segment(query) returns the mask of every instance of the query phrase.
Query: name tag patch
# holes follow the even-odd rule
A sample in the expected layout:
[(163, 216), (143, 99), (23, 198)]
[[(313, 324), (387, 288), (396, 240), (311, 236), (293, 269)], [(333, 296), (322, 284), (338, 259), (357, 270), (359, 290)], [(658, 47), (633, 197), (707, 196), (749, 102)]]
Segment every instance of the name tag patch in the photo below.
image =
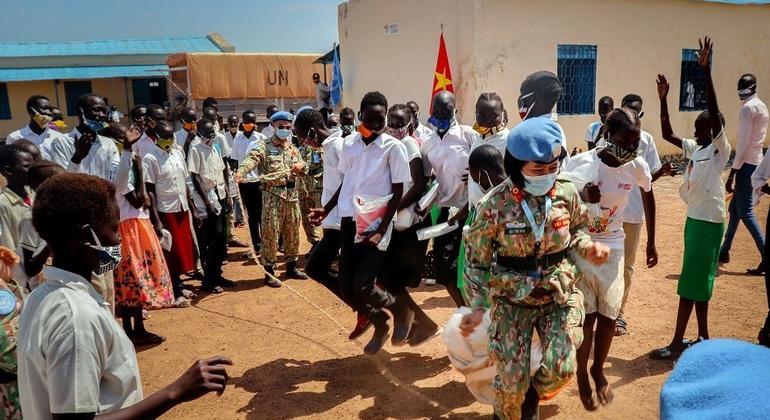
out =
[(527, 233), (528, 229), (527, 224), (523, 222), (509, 222), (505, 224), (505, 234), (522, 234)]
[(552, 224), (554, 229), (560, 229), (565, 227), (569, 227), (570, 223), (570, 221), (569, 217), (564, 217), (553, 221)]

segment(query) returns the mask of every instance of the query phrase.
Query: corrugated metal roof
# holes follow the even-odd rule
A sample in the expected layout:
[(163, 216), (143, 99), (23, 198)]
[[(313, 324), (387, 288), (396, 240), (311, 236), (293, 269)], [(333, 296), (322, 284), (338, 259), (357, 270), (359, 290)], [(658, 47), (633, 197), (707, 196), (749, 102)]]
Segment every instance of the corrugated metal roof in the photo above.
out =
[(221, 52), (220, 48), (206, 36), (197, 36), (193, 37), (178, 37), (147, 39), (135, 39), (40, 43), (0, 42), (0, 57), (32, 57), (55, 56), (91, 56), (114, 55), (141, 55), (170, 54), (180, 52)]
[(164, 65), (127, 65), (125, 66), (104, 66), (82, 67), (61, 67), (39, 68), (14, 68), (0, 69), (0, 82), (19, 81), (50, 80), (58, 79), (62, 80), (71, 79), (92, 79), (118, 77), (156, 77), (168, 74), (168, 67)]

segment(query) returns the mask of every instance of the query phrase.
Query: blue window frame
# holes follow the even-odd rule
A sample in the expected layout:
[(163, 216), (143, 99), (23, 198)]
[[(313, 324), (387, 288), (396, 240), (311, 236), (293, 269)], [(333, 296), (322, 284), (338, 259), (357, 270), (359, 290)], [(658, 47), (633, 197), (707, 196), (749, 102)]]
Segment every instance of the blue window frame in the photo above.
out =
[(66, 101), (67, 115), (70, 116), (77, 116), (80, 114), (77, 108), (77, 99), (81, 96), (92, 92), (91, 81), (65, 81), (64, 85)]
[[(705, 76), (704, 72), (697, 63), (697, 49), (683, 49), (682, 52), (679, 107), (680, 111), (701, 111), (707, 109), (707, 98)], [(712, 54), (710, 60), (714, 59)]]
[(557, 105), (557, 113), (567, 115), (593, 114), (595, 109), (596, 71), (597, 49), (596, 45), (557, 45), (557, 74), (562, 84), (563, 91)]
[(0, 83), (0, 120), (7, 120), (12, 118), (7, 87), (7, 83)]

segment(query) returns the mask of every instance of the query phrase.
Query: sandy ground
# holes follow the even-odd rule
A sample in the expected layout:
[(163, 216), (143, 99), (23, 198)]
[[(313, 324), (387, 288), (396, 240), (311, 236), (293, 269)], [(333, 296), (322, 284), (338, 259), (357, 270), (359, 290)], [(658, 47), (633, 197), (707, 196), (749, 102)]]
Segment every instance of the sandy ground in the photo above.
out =
[[(305, 418), (415, 419), (424, 418), (483, 419), (491, 417), (491, 407), (476, 403), (466, 389), (461, 375), (452, 369), (440, 338), (418, 348), (386, 346), (376, 357), (366, 357), (361, 350), (369, 334), (356, 343), (345, 340), (355, 316), (324, 288), (312, 281), (290, 281), (281, 289), (264, 288), (261, 269), (253, 263), (232, 262), (224, 268), (227, 277), (238, 281), (237, 290), (216, 296), (205, 296), (189, 308), (152, 312), (148, 328), (169, 338), (161, 346), (140, 350), (138, 357), (146, 396), (172, 381), (198, 358), (218, 354), (232, 358), (231, 384), (221, 397), (211, 395), (171, 410), (166, 419), (276, 419)], [(680, 270), (685, 206), (676, 193), (681, 177), (663, 179), (656, 183), (660, 264), (651, 270), (638, 264), (628, 309), (629, 335), (615, 339), (609, 356), (607, 373), (616, 395), (614, 403), (590, 414), (581, 407), (574, 382), (565, 392), (541, 406), (541, 418), (658, 418), (658, 395), (673, 363), (651, 361), (646, 352), (668, 343), (673, 332), (677, 304), (676, 281)], [(763, 279), (742, 274), (746, 268), (756, 266), (760, 256), (744, 227), (739, 228), (731, 263), (725, 266), (717, 279), (710, 313), (712, 337), (734, 337), (753, 342), (764, 319), (765, 297)], [(415, 299), (437, 322), (444, 322), (453, 311), (452, 302), (443, 288), (424, 286), (412, 292)], [(767, 207), (764, 202), (758, 214), (763, 228)], [(695, 338), (694, 314), (688, 336)], [(239, 228), (238, 236), (245, 239), (248, 231)], [(644, 261), (642, 245), (638, 261)]]

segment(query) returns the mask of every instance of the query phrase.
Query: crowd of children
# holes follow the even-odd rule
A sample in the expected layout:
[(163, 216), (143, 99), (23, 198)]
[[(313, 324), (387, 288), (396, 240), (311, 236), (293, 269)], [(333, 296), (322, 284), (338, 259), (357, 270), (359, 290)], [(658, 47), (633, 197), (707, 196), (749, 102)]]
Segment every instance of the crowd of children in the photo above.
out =
[[(652, 136), (642, 129), (642, 97), (627, 94), (617, 109), (609, 96), (598, 101), (600, 120), (587, 127), (587, 152), (568, 155), (567, 138), (551, 114), (563, 90), (556, 74), (541, 70), (523, 80), (517, 105), (522, 122), (511, 129), (502, 97), (492, 91), (478, 96), (473, 126), (458, 123), (453, 92), (435, 94), (427, 124), (420, 121), (417, 103), (392, 104), (377, 90), (363, 96), (358, 113), (346, 107), (337, 115), (306, 106), (292, 113), (271, 105), (265, 112), (270, 122), (260, 133), (253, 109), (223, 119), (213, 98), (205, 100), (200, 114), (193, 108), (178, 109), (172, 122), (161, 105), (136, 105), (130, 112), (130, 124), (108, 123), (105, 100), (92, 93), (78, 99), (78, 125), (68, 134), (61, 133), (48, 98), (33, 95), (26, 104), (31, 123), (10, 135), (0, 150), (0, 170), (7, 183), (0, 196), (0, 313), (6, 326), (0, 342), (6, 355), (20, 345), (17, 388), (15, 360), (0, 360), (0, 413), (6, 418), (20, 418), (21, 409), (36, 416), (129, 410), (125, 414), (150, 417), (206, 392), (225, 390), (227, 358), (201, 360), (178, 381), (143, 401), (135, 356), (129, 347), (162, 343), (164, 338), (145, 329), (146, 310), (188, 306), (195, 293), (187, 282), (199, 278), (202, 292), (217, 294), (237, 284), (222, 275), (229, 247), (247, 247), (234, 237), (235, 229), (247, 224), (252, 249), (243, 255), (259, 259), (267, 287), (282, 287), (276, 270), (282, 250), (286, 279), (315, 279), (357, 313), (350, 340), (375, 328), (363, 352), (374, 355), (390, 340), (392, 346), (416, 346), (438, 335), (439, 327), (409, 295), (428, 272), (463, 310), (458, 329), (468, 337), (480, 324), (488, 325), (488, 357), (496, 367), (494, 405), (496, 418), (537, 418), (539, 401), (551, 398), (575, 377), (584, 408), (594, 410), (613, 401), (613, 392), (603, 370), (614, 337), (628, 332), (624, 316), (642, 225), (646, 225), (646, 267), (657, 265), (654, 180), (676, 172), (672, 164), (662, 165)], [(688, 162), (679, 194), (688, 205), (676, 327), (671, 343), (650, 353), (651, 358), (671, 359), (708, 337), (708, 307), (718, 262), (727, 258), (731, 236), (722, 243), (726, 205), (722, 172), (731, 154), (711, 77), (712, 42), (706, 37), (698, 53), (698, 63), (705, 74), (708, 108), (695, 121), (694, 140), (676, 136), (669, 121), (666, 76), (657, 79), (664, 139), (681, 149)], [(729, 180), (737, 174), (736, 192), (746, 190), (745, 172), (753, 172), (754, 203), (769, 190), (770, 163), (759, 164), (751, 152), (756, 139), (765, 136), (767, 117), (759, 133), (742, 133), (749, 145), (739, 144), (741, 160)], [(768, 115), (756, 95), (756, 80), (748, 75), (740, 80), (741, 98), (754, 114)], [(733, 201), (729, 234), (741, 219), (753, 228), (751, 210)], [(685, 329), (694, 306), (698, 323), (698, 340), (685, 340)], [(536, 331), (543, 360), (531, 370), (532, 340)], [(301, 225), (312, 248), (300, 267)], [(102, 361), (88, 371), (70, 368), (83, 357)], [(6, 295), (29, 302), (19, 317), (19, 305), (5, 308)], [(760, 343), (770, 344), (770, 323), (760, 333)], [(751, 272), (764, 274), (764, 263)], [(123, 318), (122, 331), (113, 317)]]

